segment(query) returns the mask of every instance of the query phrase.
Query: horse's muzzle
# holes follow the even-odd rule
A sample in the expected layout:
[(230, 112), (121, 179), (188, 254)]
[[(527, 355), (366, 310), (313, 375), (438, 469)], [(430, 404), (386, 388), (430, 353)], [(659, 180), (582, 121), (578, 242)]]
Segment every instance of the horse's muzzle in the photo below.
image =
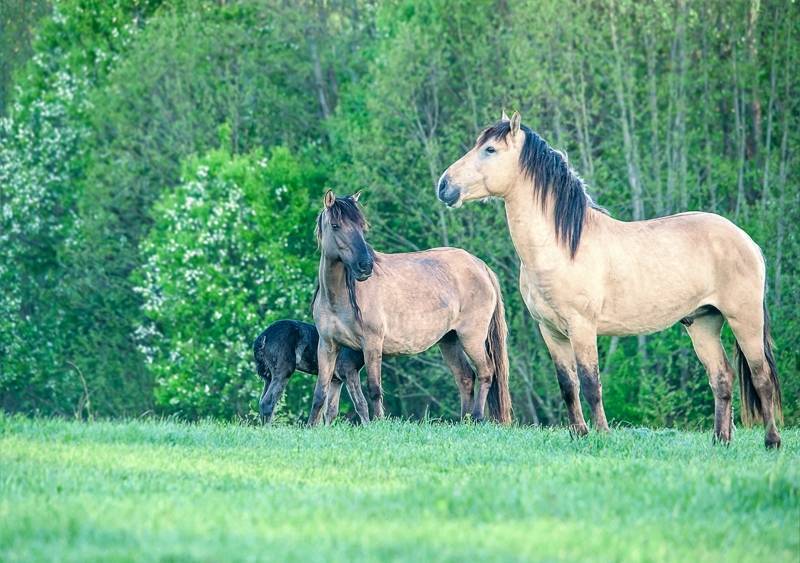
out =
[(438, 199), (444, 203), (449, 207), (453, 207), (459, 202), (461, 194), (459, 187), (449, 182), (447, 174), (443, 174), (437, 186), (437, 193)]
[(353, 273), (356, 281), (362, 282), (368, 279), (372, 275), (374, 262), (371, 260), (366, 260), (368, 261), (359, 262), (355, 268), (353, 268)]

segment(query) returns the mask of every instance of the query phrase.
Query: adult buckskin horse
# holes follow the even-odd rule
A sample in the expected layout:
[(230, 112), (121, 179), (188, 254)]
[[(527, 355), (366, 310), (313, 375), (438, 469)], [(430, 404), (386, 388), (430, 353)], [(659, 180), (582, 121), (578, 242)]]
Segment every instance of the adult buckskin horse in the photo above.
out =
[[(327, 396), (336, 357), (341, 346), (363, 351), (374, 418), (383, 418), (381, 378), (381, 359), (384, 354), (405, 355), (421, 353), (437, 343), (460, 388), (462, 417), (471, 410), (474, 421), (483, 421), (485, 404), (488, 398), (490, 412), (501, 424), (510, 422), (511, 406), (508, 384), (507, 333), (502, 296), (496, 276), (481, 260), (460, 249), (442, 248), (410, 253), (387, 254), (374, 251), (365, 240), (366, 221), (357, 203), (358, 195), (338, 198), (329, 190), (324, 196), (324, 207), (318, 217), (316, 230), (321, 253), (318, 290), (313, 303), (313, 314), (319, 334), (318, 357), (319, 373), (308, 424), (317, 424)], [(479, 386), (473, 402), (475, 374), (467, 359), (476, 367)]]
[(494, 197), (503, 198), (512, 241), (521, 261), (520, 288), (524, 301), (539, 327), (554, 364), (572, 428), (580, 434), (588, 433), (578, 397), (582, 388), (598, 430), (609, 430), (603, 406), (596, 341), (597, 335), (635, 335), (655, 332), (680, 321), (686, 326), (695, 350), (708, 373), (715, 400), (715, 438), (725, 443), (731, 439), (733, 373), (719, 338), (725, 319), (735, 334), (742, 396), (742, 419), (747, 424), (756, 416), (764, 417), (766, 447), (779, 447), (781, 440), (774, 420), (781, 417), (781, 393), (770, 341), (768, 316), (765, 304), (765, 263), (759, 248), (746, 233), (725, 218), (711, 213), (690, 212), (646, 221), (625, 222), (614, 219), (591, 201), (582, 180), (571, 170), (563, 156), (522, 123), (518, 112), (510, 119), (506, 116), (482, 132), (474, 147), (445, 171), (436, 187), (439, 199), (450, 207), (460, 207), (465, 201)]

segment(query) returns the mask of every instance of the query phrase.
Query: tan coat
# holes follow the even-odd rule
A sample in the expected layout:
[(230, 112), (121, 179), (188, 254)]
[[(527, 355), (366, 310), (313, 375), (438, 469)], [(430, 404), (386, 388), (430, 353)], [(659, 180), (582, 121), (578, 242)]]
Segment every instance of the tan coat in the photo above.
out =
[[(504, 199), (510, 234), (521, 262), (520, 291), (531, 315), (537, 321), (554, 363), (573, 427), (581, 435), (587, 431), (578, 399), (579, 382), (589, 403), (597, 429), (607, 430), (597, 363), (597, 335), (636, 335), (659, 331), (679, 321), (685, 323), (698, 356), (708, 371), (716, 407), (716, 439), (730, 441), (732, 411), (731, 404), (733, 373), (719, 339), (724, 319), (730, 324), (740, 349), (745, 420), (760, 413), (765, 421), (767, 446), (779, 446), (780, 438), (775, 423), (775, 412), (780, 413), (780, 392), (768, 331), (768, 317), (764, 306), (765, 264), (759, 248), (745, 232), (723, 217), (707, 213), (685, 213), (647, 221), (627, 222), (616, 220), (594, 206), (565, 160), (529, 129), (521, 125), (518, 113), (487, 130), (474, 148), (447, 169), (438, 185), (438, 197), (453, 208), (467, 201), (495, 196)], [(555, 228), (556, 216), (570, 228), (580, 227), (574, 254), (564, 239), (573, 230)], [(536, 173), (549, 177), (552, 183), (543, 187)]]

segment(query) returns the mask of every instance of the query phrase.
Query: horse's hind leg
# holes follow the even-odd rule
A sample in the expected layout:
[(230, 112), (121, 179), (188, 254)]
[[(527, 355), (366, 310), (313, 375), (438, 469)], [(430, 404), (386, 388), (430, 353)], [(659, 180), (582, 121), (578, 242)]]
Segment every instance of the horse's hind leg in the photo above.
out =
[(461, 418), (463, 420), (473, 407), (473, 397), (475, 377), (475, 372), (469, 364), (461, 344), (456, 337), (447, 337), (438, 343), (444, 360), (453, 374), (459, 389), (461, 401)]
[[(769, 363), (766, 357), (764, 323), (762, 304), (750, 309), (758, 309), (758, 314), (733, 317), (728, 317), (728, 321), (743, 355), (749, 368), (753, 386), (760, 401), (760, 408), (765, 427), (765, 446), (770, 447), (780, 447), (781, 440), (775, 421), (775, 411), (773, 401), (777, 391), (773, 384)], [(740, 378), (745, 376), (740, 372)]]
[(271, 422), (274, 414), (275, 407), (283, 392), (288, 381), (294, 370), (294, 366), (282, 363), (271, 368), (272, 377), (268, 386), (265, 390), (260, 401), (260, 412), (263, 424)]
[(462, 333), (458, 334), (462, 346), (465, 353), (475, 366), (477, 371), (477, 377), (478, 389), (474, 401), (472, 409), (472, 419), (477, 422), (482, 422), (484, 418), (485, 405), (494, 374), (486, 349), (486, 330), (479, 334), (475, 333), (466, 334)]
[(545, 327), (540, 325), (540, 331), (555, 367), (558, 381), (562, 397), (567, 407), (568, 414), (571, 430), (580, 435), (588, 435), (588, 429), (584, 419), (579, 396), (580, 387), (576, 367), (574, 354), (569, 340), (560, 335), (555, 335)]
[(266, 396), (271, 382), (271, 376), (264, 378), (264, 387), (261, 396), (260, 395), (259, 407), (261, 422), (264, 425), (267, 421), (262, 411), (261, 406), (264, 402)]
[(732, 421), (732, 389), (734, 376), (733, 371), (728, 361), (720, 339), (724, 318), (718, 311), (697, 317), (690, 321), (685, 321), (687, 331), (691, 339), (696, 354), (706, 370), (715, 400), (715, 439), (727, 444), (731, 439)]
[(364, 362), (367, 372), (367, 377), (368, 389), (373, 408), (373, 416), (376, 420), (384, 418), (384, 413), (382, 383), (381, 373), (382, 349), (382, 341), (380, 344), (376, 343), (372, 343), (363, 349)]

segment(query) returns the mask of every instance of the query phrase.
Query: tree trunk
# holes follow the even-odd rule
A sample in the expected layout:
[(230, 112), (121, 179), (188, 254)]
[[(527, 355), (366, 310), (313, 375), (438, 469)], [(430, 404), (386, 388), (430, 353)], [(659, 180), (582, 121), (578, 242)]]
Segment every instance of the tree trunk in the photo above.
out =
[(639, 170), (635, 157), (633, 134), (629, 120), (630, 113), (624, 91), (625, 87), (621, 56), (617, 34), (615, 20), (616, 15), (612, 11), (610, 25), (615, 66), (615, 90), (620, 112), (620, 122), (623, 135), (623, 143), (627, 169), (629, 185), (631, 190), (632, 214), (634, 220), (642, 220), (644, 216), (644, 207), (642, 197), (642, 189)]
[(644, 41), (647, 65), (649, 104), (650, 108), (651, 144), (651, 182), (655, 189), (656, 206), (656, 215), (663, 215), (665, 211), (662, 191), (660, 170), (662, 162), (659, 137), (659, 119), (656, 72), (656, 57), (654, 41), (652, 30), (646, 30), (644, 34)]
[(737, 141), (737, 193), (734, 216), (737, 220), (743, 212), (745, 215), (747, 210), (744, 182), (746, 147), (746, 132), (744, 120), (744, 97), (743, 90), (740, 85), (737, 61), (738, 54), (734, 45), (732, 56), (734, 87), (734, 112)]
[(769, 197), (769, 183), (771, 143), (773, 124), (773, 111), (776, 93), (777, 71), (777, 51), (778, 40), (777, 40), (779, 24), (778, 17), (778, 11), (776, 10), (774, 21), (770, 67), (770, 92), (767, 115), (767, 127), (766, 136), (764, 142), (764, 167), (761, 199), (763, 208), (767, 208)]
[[(705, 173), (704, 174), (710, 202), (710, 211), (716, 212), (718, 204), (716, 190), (716, 186), (713, 175), (714, 171), (711, 130), (710, 124), (712, 117), (712, 103), (710, 91), (709, 76), (709, 60), (708, 35), (705, 30), (701, 30), (702, 40), (703, 89), (703, 97), (704, 117), (703, 121)], [(704, 14), (705, 18), (710, 18), (707, 5), (704, 9)]]

